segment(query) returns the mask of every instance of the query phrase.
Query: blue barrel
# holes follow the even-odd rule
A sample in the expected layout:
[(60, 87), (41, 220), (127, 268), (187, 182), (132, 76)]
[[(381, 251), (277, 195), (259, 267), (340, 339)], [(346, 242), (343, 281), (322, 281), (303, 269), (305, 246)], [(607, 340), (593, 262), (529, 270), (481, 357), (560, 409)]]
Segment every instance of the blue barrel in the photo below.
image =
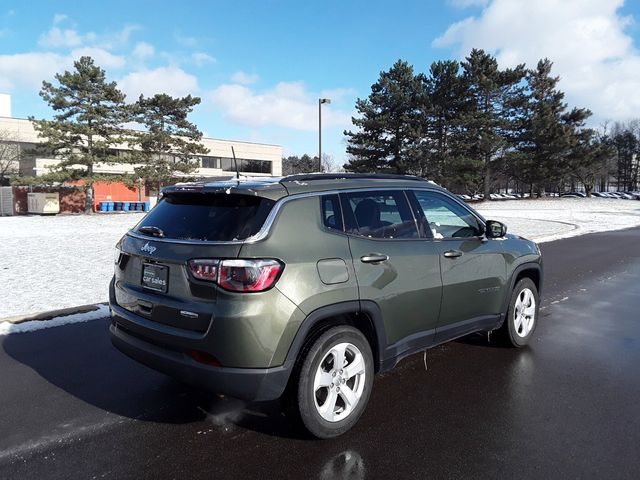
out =
[(151, 202), (147, 201), (143, 203), (143, 209), (146, 213), (147, 212), (150, 210), (150, 203)]
[(123, 202), (123, 208), (122, 206), (123, 211), (129, 211), (131, 202)]
[(114, 211), (114, 202), (106, 202), (108, 207), (107, 206), (108, 210), (109, 211)]
[(114, 202), (114, 210), (117, 211), (121, 211), (122, 209), (123, 202)]
[(108, 210), (108, 202), (101, 202), (100, 205), (100, 211), (103, 212), (107, 212)]

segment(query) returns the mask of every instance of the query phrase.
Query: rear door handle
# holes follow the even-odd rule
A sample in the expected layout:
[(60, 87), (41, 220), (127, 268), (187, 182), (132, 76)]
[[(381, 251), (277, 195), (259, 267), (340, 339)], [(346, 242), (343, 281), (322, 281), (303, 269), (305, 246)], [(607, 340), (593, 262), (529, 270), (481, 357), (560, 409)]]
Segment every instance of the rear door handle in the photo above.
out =
[(461, 257), (463, 254), (463, 252), (458, 250), (448, 250), (450, 251), (445, 251), (443, 255), (447, 258), (454, 258)]
[(372, 254), (368, 254), (361, 257), (361, 261), (364, 263), (378, 263), (387, 261), (390, 258), (386, 255), (382, 254), (376, 254), (370, 253)]

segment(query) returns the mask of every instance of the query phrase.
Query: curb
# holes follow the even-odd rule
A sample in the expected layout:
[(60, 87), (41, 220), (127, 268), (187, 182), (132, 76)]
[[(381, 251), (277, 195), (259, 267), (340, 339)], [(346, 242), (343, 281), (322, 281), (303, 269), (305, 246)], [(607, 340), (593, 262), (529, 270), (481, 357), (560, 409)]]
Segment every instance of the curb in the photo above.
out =
[(16, 324), (31, 321), (44, 321), (51, 320), (55, 318), (61, 317), (98, 310), (99, 305), (108, 305), (108, 302), (100, 302), (102, 303), (85, 305), (43, 312), (35, 314), (14, 316), (12, 317), (0, 318), (0, 323), (6, 322)]

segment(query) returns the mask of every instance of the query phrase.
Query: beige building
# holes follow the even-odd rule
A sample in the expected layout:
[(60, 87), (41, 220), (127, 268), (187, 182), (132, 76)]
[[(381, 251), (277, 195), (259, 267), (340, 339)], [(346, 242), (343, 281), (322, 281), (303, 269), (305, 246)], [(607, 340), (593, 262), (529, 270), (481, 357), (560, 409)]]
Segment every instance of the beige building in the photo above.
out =
[[(197, 156), (201, 167), (193, 176), (204, 177), (217, 177), (234, 176), (235, 170), (231, 147), (234, 148), (239, 170), (242, 174), (253, 176), (282, 176), (282, 146), (238, 141), (203, 138), (201, 142), (210, 151), (205, 155)], [(11, 113), (11, 96), (4, 94), (0, 94), (0, 141), (8, 142), (18, 145), (21, 151), (19, 165), (19, 173), (24, 176), (39, 176), (48, 172), (51, 167), (57, 164), (59, 160), (34, 153), (35, 149), (43, 141), (38, 136), (31, 121), (26, 119), (12, 118)], [(127, 164), (98, 164), (95, 169), (96, 173), (116, 174), (132, 173), (135, 165)], [(124, 153), (128, 147), (123, 146), (115, 149)]]

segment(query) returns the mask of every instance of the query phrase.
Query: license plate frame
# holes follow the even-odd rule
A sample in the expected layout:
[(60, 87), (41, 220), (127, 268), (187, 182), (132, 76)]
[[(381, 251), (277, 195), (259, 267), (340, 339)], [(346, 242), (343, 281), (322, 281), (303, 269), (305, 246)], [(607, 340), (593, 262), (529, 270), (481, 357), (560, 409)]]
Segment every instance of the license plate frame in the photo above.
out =
[(169, 270), (168, 266), (164, 265), (149, 263), (143, 263), (141, 284), (144, 289), (150, 290), (155, 292), (164, 293), (168, 292), (168, 286)]

